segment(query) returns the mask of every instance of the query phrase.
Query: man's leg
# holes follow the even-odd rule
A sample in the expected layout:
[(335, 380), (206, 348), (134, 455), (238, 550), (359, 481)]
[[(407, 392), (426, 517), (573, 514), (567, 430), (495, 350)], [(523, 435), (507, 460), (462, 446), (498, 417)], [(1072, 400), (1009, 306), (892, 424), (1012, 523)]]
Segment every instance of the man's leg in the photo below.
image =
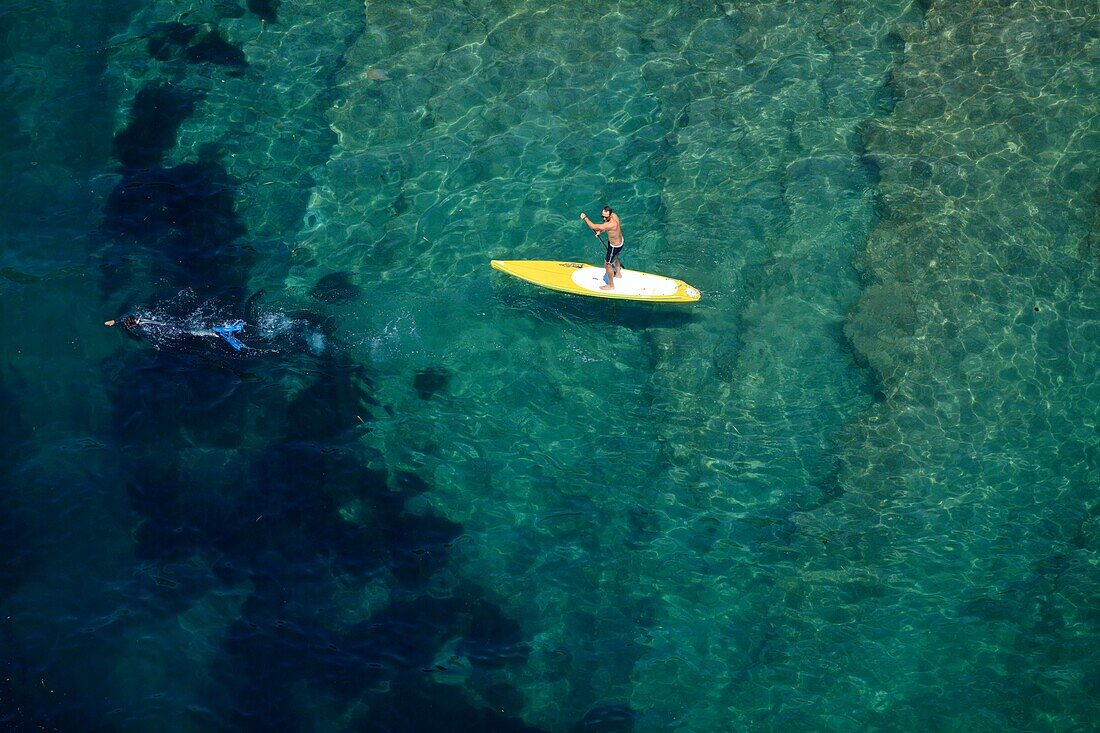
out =
[(614, 288), (612, 264), (609, 262), (605, 262), (605, 276), (606, 284), (599, 287), (602, 290), (613, 290)]
[(622, 246), (621, 243), (618, 247), (612, 248), (609, 247), (608, 258), (614, 274), (614, 277), (621, 277), (622, 268), (620, 255), (621, 255)]

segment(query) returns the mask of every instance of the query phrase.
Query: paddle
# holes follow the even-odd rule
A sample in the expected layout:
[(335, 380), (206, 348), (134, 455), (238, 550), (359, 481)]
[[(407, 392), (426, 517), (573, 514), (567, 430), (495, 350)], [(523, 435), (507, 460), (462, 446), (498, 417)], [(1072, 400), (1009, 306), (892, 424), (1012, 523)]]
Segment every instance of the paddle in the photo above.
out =
[[(608, 244), (605, 244), (602, 238), (602, 232), (593, 230), (595, 236), (602, 246), (608, 246)], [(584, 214), (581, 215), (583, 222), (584, 220), (587, 226), (587, 222), (584, 217)], [(600, 252), (601, 256), (606, 256), (606, 253)]]
[[(600, 243), (602, 245), (606, 246), (602, 238), (602, 232), (598, 231), (593, 231), (594, 235)], [(582, 222), (584, 218), (584, 216), (582, 213)]]
[[(600, 243), (601, 246), (607, 246), (602, 238), (602, 233), (598, 231), (594, 231), (594, 235)], [(602, 252), (598, 251), (601, 256), (606, 257), (606, 253)], [(607, 277), (605, 274), (604, 280), (605, 284), (607, 281)]]

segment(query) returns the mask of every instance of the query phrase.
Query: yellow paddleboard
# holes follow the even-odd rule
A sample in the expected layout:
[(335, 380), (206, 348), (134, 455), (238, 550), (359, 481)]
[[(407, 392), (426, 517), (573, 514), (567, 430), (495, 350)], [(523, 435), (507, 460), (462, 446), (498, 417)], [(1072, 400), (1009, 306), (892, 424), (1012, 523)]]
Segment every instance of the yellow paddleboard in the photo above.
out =
[(699, 301), (701, 292), (682, 281), (658, 275), (623, 269), (620, 277), (615, 279), (615, 290), (600, 290), (605, 283), (605, 269), (581, 263), (537, 260), (491, 260), (491, 266), (495, 269), (549, 289), (580, 295), (608, 298), (650, 302), (681, 303)]

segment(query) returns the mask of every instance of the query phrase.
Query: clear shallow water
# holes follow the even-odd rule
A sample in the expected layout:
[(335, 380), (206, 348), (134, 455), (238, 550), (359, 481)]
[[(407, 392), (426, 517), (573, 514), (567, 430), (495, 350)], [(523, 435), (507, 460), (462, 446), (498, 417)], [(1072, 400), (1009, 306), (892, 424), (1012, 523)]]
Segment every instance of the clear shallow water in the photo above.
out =
[[(865, 729), (1080, 730), (1097, 719), (1097, 302), (1097, 13), (1090, 4), (755, 4), (679, 8), (668, 5), (327, 3), (114, 4), (88, 14), (63, 5), (17, 4), (0, 15), (6, 73), (3, 219), (4, 411), (2, 714), (8, 727), (118, 730), (861, 730)], [(705, 291), (698, 306), (673, 310), (557, 297), (490, 272), (491, 257), (596, 259), (599, 250), (576, 216), (608, 201), (624, 216), (627, 266), (681, 277)], [(248, 319), (265, 338), (297, 334), (250, 358), (214, 348), (151, 348), (99, 325), (124, 310)]]

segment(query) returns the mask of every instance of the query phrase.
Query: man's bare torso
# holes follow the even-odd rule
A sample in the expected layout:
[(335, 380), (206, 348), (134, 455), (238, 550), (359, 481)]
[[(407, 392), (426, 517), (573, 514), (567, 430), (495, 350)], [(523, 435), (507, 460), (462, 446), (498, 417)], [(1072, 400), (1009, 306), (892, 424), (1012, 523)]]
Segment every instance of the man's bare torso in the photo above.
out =
[(608, 239), (610, 246), (617, 247), (623, 245), (623, 238), (620, 219), (617, 214), (612, 213), (611, 217), (607, 223), (612, 224), (612, 228), (608, 230)]

